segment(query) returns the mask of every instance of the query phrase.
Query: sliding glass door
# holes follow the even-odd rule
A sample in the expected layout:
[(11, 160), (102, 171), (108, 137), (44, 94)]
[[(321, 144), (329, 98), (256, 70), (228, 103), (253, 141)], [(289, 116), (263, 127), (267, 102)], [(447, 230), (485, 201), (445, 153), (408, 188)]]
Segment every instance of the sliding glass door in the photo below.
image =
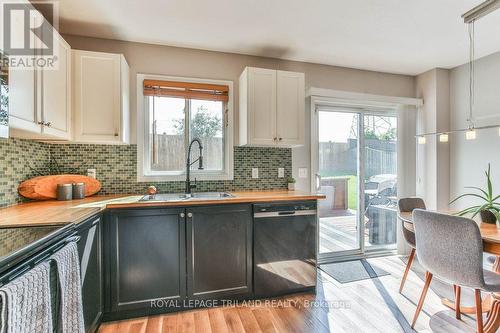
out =
[(375, 112), (363, 109), (329, 108), (318, 108), (316, 112), (316, 137), (312, 139), (316, 146), (315, 177), (313, 183), (317, 191), (326, 195), (326, 200), (319, 201), (319, 259), (332, 257), (362, 255), (367, 251), (395, 249), (397, 224), (396, 216), (397, 178), (397, 118), (392, 112)]
[(364, 249), (367, 251), (381, 249), (396, 249), (397, 222), (397, 117), (393, 116), (374, 114), (363, 114), (364, 127), (363, 125), (364, 141), (363, 155), (364, 205), (365, 232), (364, 243)]
[(358, 192), (359, 188), (360, 150), (360, 143), (358, 139), (358, 130), (360, 118), (360, 113), (318, 111), (318, 136), (319, 142), (318, 151), (317, 190), (326, 195), (326, 200), (318, 201), (318, 208), (320, 221), (319, 228), (319, 254), (349, 252), (357, 252), (361, 250), (359, 219), (360, 204)]

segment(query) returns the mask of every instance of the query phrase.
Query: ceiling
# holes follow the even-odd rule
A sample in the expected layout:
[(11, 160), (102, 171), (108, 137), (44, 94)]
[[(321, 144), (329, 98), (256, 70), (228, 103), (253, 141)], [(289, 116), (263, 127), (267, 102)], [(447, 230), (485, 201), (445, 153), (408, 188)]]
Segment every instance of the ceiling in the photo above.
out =
[[(414, 75), (436, 67), (449, 68), (465, 63), (468, 58), (468, 44), (467, 29), (460, 16), (483, 0), (348, 0), (210, 0), (105, 0), (64, 0), (59, 2), (60, 18), (60, 29), (63, 33), (193, 48), (263, 56), (371, 70)], [(476, 22), (476, 58), (500, 51), (500, 9)]]

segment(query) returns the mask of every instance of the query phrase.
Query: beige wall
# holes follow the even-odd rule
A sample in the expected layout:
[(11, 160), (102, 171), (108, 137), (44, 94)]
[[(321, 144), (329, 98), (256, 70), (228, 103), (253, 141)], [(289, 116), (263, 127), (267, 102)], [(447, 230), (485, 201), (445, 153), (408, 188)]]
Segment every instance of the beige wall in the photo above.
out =
[[(426, 136), (426, 145), (417, 145), (417, 156), (416, 195), (420, 197), (424, 198), (429, 209), (447, 209), (449, 200), (449, 144), (439, 142), (438, 136)], [(450, 107), (449, 106), (449, 70), (443, 69), (434, 69), (421, 74), (416, 77), (416, 96), (424, 99), (424, 105), (420, 110), (417, 117), (417, 134), (429, 133), (449, 130)]]
[[(426, 145), (417, 145), (417, 195), (424, 197), (430, 209), (450, 209), (449, 202), (459, 195), (469, 191), (466, 186), (486, 187), (485, 172), (490, 162), (492, 170), (492, 179), (494, 194), (500, 194), (500, 155), (498, 149), (500, 142), (498, 128), (477, 131), (477, 140), (465, 141), (465, 132), (449, 134), (449, 143), (439, 143), (438, 137), (428, 136)], [(424, 98), (424, 106), (418, 114), (417, 133), (462, 129), (469, 127), (467, 121), (469, 111), (469, 74), (468, 63), (450, 70), (436, 69), (418, 75), (416, 79), (416, 96)], [(500, 52), (475, 60), (475, 97), (474, 112), (475, 126), (500, 125), (500, 84), (498, 79), (500, 75)], [(466, 198), (450, 206), (452, 210), (462, 209), (478, 202), (472, 198)]]
[[(463, 187), (470, 186), (485, 188), (486, 180), (484, 172), (490, 162), (494, 195), (500, 194), (500, 156), (499, 152), (500, 140), (498, 128), (477, 131), (477, 140), (467, 141), (463, 132), (453, 135), (450, 145), (450, 198), (454, 198), (460, 194), (471, 191)], [(499, 52), (477, 60), (475, 66), (475, 96), (474, 117), (476, 126), (500, 125), (500, 52)], [(467, 64), (451, 69), (450, 81), (451, 128), (456, 129), (467, 128), (467, 121), (469, 110), (469, 72)], [(464, 198), (452, 207), (453, 209), (469, 207), (477, 202), (474, 198)]]
[[(330, 66), (260, 57), (156, 45), (65, 35), (64, 37), (73, 49), (77, 49), (118, 53), (123, 53), (130, 67), (131, 107), (131, 115), (132, 143), (136, 140), (135, 130), (136, 122), (136, 73), (142, 73), (229, 80), (234, 81), (235, 99), (235, 121), (238, 125), (238, 78), (245, 66), (249, 66), (305, 72), (306, 88), (315, 87), (402, 97), (415, 97), (415, 78), (410, 76), (382, 73)], [(310, 170), (310, 155), (309, 144), (302, 148), (297, 148), (293, 150), (294, 174), (296, 176), (298, 167), (306, 167)], [(298, 188), (309, 189), (309, 179), (299, 180)], [(310, 118), (307, 114), (305, 125), (307, 142), (309, 142)], [(235, 126), (235, 144), (238, 144), (238, 126)]]

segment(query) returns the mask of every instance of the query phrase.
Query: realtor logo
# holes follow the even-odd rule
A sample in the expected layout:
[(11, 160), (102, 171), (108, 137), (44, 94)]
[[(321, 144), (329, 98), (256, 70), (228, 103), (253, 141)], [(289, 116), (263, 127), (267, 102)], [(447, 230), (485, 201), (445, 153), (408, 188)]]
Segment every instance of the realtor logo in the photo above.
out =
[[(13, 70), (17, 67), (28, 68), (53, 68), (57, 59), (57, 50), (54, 41), (55, 30), (52, 26), (57, 23), (56, 3), (51, 1), (31, 1), (31, 3), (7, 2), (2, 1), (3, 35), (3, 51), (9, 58), (10, 66)], [(37, 9), (33, 8), (32, 3)]]

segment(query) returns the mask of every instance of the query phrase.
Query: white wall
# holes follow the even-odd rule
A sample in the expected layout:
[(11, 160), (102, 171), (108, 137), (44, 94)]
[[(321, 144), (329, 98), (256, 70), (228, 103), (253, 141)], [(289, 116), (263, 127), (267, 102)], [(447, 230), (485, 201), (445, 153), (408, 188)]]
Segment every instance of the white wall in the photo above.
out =
[[(235, 121), (238, 125), (239, 116), (237, 108), (238, 104), (238, 78), (245, 66), (249, 66), (305, 72), (306, 88), (315, 87), (391, 96), (414, 97), (415, 89), (415, 82), (414, 77), (331, 66), (235, 54), (155, 45), (66, 35), (64, 37), (73, 49), (78, 49), (117, 53), (123, 53), (130, 67), (131, 125), (132, 132), (131, 139), (134, 143), (136, 139), (136, 79), (137, 73), (143, 73), (230, 80), (234, 81), (235, 113)], [(293, 174), (297, 178), (297, 167), (307, 167), (310, 174), (310, 151), (309, 147), (310, 131), (310, 117), (308, 113), (305, 118), (306, 136), (306, 146), (293, 149)], [(309, 179), (298, 179), (297, 188), (309, 190)], [(238, 126), (235, 126), (235, 144), (238, 144)]]
[[(472, 141), (466, 141), (463, 133), (453, 135), (450, 139), (450, 199), (466, 191), (465, 186), (473, 186), (484, 187), (486, 183), (484, 172), (487, 168), (488, 163), (491, 163), (494, 193), (500, 194), (500, 139), (497, 128), (477, 131), (477, 139)], [(474, 114), (477, 126), (500, 124), (500, 52), (477, 60), (475, 80), (476, 84), (476, 91)], [(450, 83), (451, 127), (455, 129), (467, 127), (467, 123), (469, 99), (469, 72), (466, 64), (450, 70)], [(463, 199), (451, 208), (463, 208), (473, 203), (473, 199)]]

